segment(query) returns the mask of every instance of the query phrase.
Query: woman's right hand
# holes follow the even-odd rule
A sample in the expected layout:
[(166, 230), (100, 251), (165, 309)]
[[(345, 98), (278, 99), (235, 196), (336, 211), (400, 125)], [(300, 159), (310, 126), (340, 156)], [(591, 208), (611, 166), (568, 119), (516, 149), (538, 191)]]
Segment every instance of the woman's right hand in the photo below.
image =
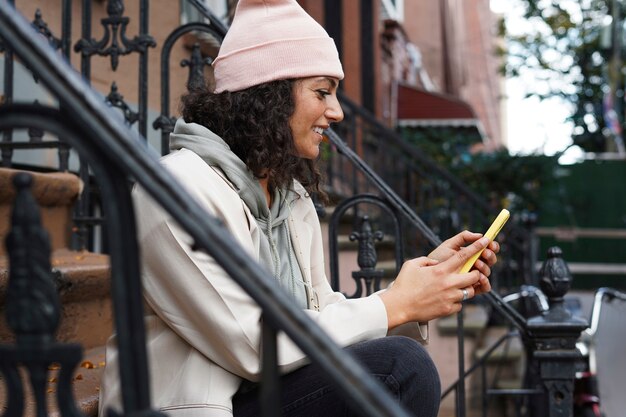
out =
[(457, 273), (462, 265), (473, 255), (490, 244), (488, 238), (480, 238), (470, 245), (460, 250), (445, 261), (441, 262), (425, 257), (416, 258), (405, 262), (392, 287), (380, 294), (387, 311), (389, 329), (408, 322), (425, 322), (440, 317), (446, 316), (460, 311), (465, 289), (471, 299), (474, 295), (474, 285), (482, 278), (487, 279), (482, 273), (476, 270), (461, 274)]

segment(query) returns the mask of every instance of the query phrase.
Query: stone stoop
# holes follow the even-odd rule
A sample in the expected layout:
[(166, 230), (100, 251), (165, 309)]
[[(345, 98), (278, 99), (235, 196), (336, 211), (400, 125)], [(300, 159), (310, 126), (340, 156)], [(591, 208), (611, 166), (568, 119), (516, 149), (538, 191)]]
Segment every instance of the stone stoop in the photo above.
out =
[[(112, 315), (110, 291), (110, 265), (108, 256), (84, 251), (73, 251), (68, 248), (73, 225), (72, 220), (73, 205), (82, 188), (81, 182), (75, 175), (68, 173), (41, 173), (29, 172), (33, 177), (33, 194), (40, 207), (42, 223), (49, 233), (52, 251), (51, 258), (52, 274), (56, 282), (61, 303), (61, 318), (55, 339), (60, 343), (80, 343), (85, 351), (81, 366), (75, 370), (73, 380), (74, 398), (80, 410), (87, 416), (96, 416), (100, 374), (104, 365), (104, 346), (112, 331)], [(5, 314), (9, 267), (4, 242), (10, 227), (10, 218), (15, 194), (11, 178), (19, 171), (0, 167), (0, 344), (13, 344), (14, 337), (6, 321)], [(47, 390), (49, 414), (55, 416), (59, 414), (56, 404), (56, 369), (51, 365)], [(24, 386), (28, 387), (25, 417), (36, 416), (34, 400), (30, 392), (30, 385), (23, 373)], [(0, 373), (0, 413), (6, 406), (6, 386)]]

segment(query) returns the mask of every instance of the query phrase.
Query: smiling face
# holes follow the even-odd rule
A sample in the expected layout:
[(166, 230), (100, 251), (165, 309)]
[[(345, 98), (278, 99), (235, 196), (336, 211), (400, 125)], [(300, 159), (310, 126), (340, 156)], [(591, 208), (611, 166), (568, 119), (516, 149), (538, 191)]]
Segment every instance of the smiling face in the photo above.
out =
[(289, 121), (297, 154), (300, 158), (315, 159), (319, 154), (319, 146), (323, 139), (322, 132), (332, 123), (342, 121), (343, 113), (336, 94), (339, 80), (329, 77), (311, 77), (298, 80), (294, 85), (294, 99), (295, 107), (294, 112)]

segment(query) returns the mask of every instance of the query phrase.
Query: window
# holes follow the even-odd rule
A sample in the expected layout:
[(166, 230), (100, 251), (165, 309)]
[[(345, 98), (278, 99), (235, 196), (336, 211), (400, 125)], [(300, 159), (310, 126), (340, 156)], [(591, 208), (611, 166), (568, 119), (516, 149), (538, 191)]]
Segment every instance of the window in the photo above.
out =
[(381, 14), (382, 20), (390, 19), (395, 21), (402, 22), (404, 17), (403, 13), (404, 11), (403, 5), (405, 0), (381, 0)]
[[(181, 23), (184, 24), (192, 22), (201, 22), (205, 20), (202, 14), (194, 5), (190, 0), (181, 0)], [(228, 0), (198, 0), (198, 2), (204, 4), (209, 10), (214, 15), (224, 23), (228, 24)]]

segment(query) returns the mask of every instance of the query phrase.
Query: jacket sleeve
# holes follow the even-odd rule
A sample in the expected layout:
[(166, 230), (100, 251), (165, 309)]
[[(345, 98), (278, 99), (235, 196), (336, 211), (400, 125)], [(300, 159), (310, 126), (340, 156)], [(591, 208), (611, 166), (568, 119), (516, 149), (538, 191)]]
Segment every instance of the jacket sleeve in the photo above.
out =
[[(142, 273), (145, 297), (151, 308), (169, 327), (188, 343), (219, 366), (241, 377), (254, 381), (260, 378), (261, 311), (254, 301), (225, 272), (213, 258), (203, 252), (191, 250), (192, 239), (141, 191), (137, 190), (134, 195), (136, 205), (141, 212), (138, 216), (143, 269)], [(333, 308), (326, 308), (319, 312), (307, 310), (307, 314), (332, 336), (338, 344), (344, 346), (360, 341), (385, 336), (387, 329), (387, 320), (384, 305), (378, 295), (356, 300), (335, 300)], [(244, 249), (256, 258), (247, 224), (235, 224), (227, 217), (233, 213), (222, 212), (218, 202), (200, 201), (208, 210), (222, 219)], [(306, 363), (305, 356), (284, 334), (280, 333), (278, 350), (281, 371), (288, 372)]]

